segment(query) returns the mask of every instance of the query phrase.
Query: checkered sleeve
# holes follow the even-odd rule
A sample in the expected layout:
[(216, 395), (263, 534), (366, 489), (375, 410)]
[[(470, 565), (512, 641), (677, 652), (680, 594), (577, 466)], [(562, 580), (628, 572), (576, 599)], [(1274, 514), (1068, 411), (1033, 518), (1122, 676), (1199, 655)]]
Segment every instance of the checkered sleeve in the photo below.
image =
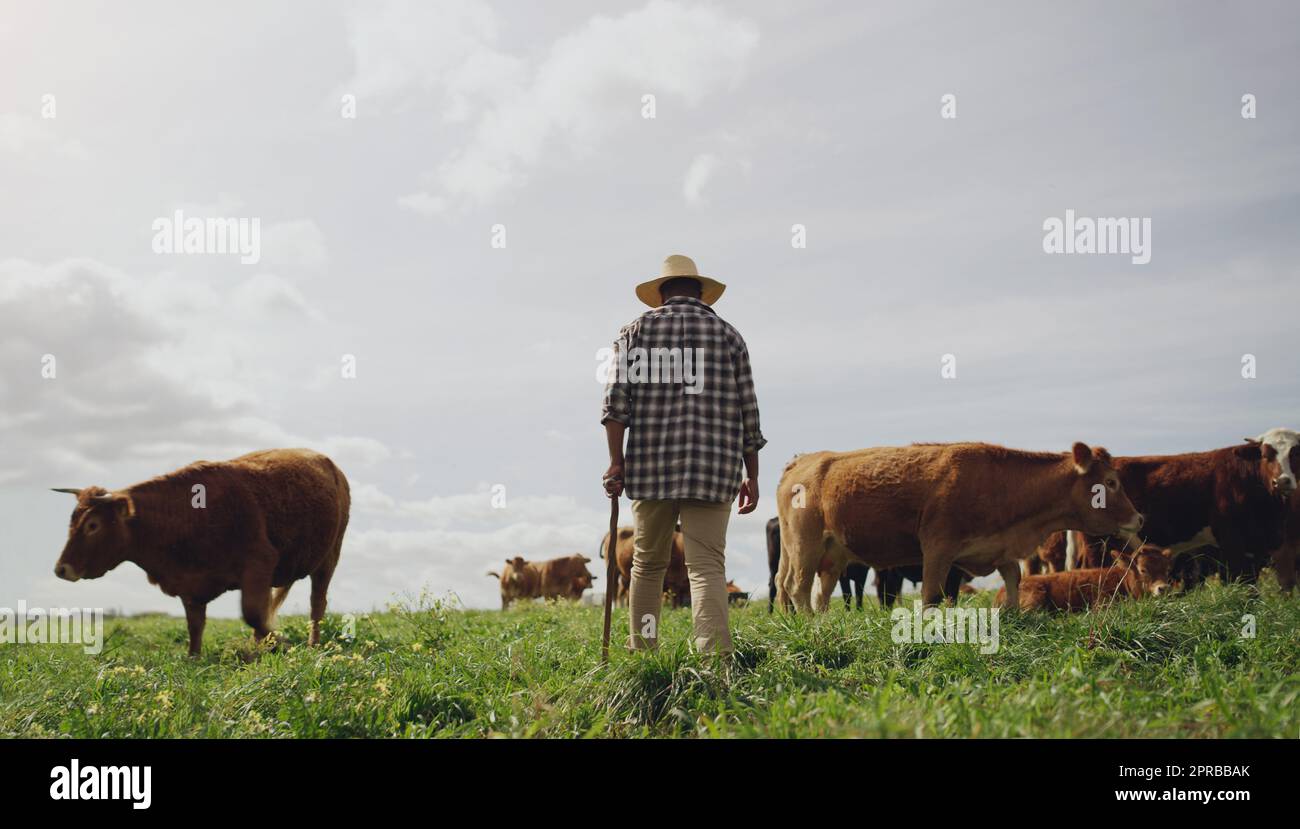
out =
[(734, 353), (733, 360), (735, 371), (737, 392), (740, 398), (743, 429), (743, 452), (746, 454), (760, 450), (767, 442), (761, 433), (758, 406), (752, 375), (750, 360), (745, 342), (739, 333), (735, 333)]
[(604, 392), (601, 417), (601, 425), (612, 419), (627, 426), (632, 424), (632, 398), (633, 386), (628, 381), (627, 375), (619, 370), (624, 361), (628, 346), (628, 342), (632, 335), (632, 326), (626, 326), (620, 332), (613, 344), (613, 354)]

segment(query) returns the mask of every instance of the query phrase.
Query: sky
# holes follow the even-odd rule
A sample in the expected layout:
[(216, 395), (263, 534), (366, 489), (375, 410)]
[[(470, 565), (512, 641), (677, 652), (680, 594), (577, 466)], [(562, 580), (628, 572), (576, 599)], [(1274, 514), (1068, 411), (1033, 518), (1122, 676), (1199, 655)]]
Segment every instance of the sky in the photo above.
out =
[[(365, 3), (2, 3), (0, 39), (0, 607), (102, 607), (129, 612), (182, 610), (128, 563), (99, 580), (63, 583), (53, 576), (73, 501), (49, 487), (124, 486), (193, 462), (278, 446), (307, 446), (331, 455), (352, 481), (353, 515), (329, 597), (331, 611), (366, 611), (427, 593), (479, 608), (498, 605), (496, 582), (484, 574), (510, 557), (594, 556), (609, 517), (599, 478), (608, 464), (600, 415), (599, 353), (641, 309), (632, 290), (678, 252), (729, 287), (715, 309), (747, 339), (765, 434), (758, 511), (731, 519), (727, 574), (747, 590), (767, 587), (763, 532), (782, 465), (798, 452), (953, 439), (1063, 452), (1077, 439), (1126, 455), (1204, 450), (1300, 422), (1295, 347), (1300, 261), (1300, 8), (1288, 3), (1134, 3), (564, 2), (532, 4), (458, 0)], [(1045, 222), (1074, 216), (1149, 220), (1150, 262), (1136, 265), (1128, 254), (1046, 252)], [(183, 216), (259, 220), (260, 256), (156, 252), (155, 220)], [(212, 604), (212, 615), (238, 615), (235, 592)], [(305, 613), (308, 588), (298, 585), (286, 610)]]

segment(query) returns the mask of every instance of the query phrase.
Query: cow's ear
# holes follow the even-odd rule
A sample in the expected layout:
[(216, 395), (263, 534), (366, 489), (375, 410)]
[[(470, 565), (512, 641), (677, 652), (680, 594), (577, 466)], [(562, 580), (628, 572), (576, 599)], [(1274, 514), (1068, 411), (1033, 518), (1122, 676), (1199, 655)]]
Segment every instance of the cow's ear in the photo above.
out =
[(580, 556), (580, 557), (583, 563), (588, 563), (592, 560), (584, 555)]
[(1081, 475), (1086, 474), (1091, 468), (1093, 461), (1092, 451), (1084, 442), (1076, 442), (1072, 448), (1072, 457), (1075, 467), (1076, 472)]
[(1234, 453), (1238, 458), (1249, 461), (1260, 459), (1262, 455), (1261, 450), (1261, 444), (1257, 443), (1248, 443), (1234, 447)]
[(1103, 447), (1096, 447), (1093, 452), (1093, 456), (1095, 460), (1104, 464), (1109, 465), (1112, 463), (1112, 458), (1108, 450)]

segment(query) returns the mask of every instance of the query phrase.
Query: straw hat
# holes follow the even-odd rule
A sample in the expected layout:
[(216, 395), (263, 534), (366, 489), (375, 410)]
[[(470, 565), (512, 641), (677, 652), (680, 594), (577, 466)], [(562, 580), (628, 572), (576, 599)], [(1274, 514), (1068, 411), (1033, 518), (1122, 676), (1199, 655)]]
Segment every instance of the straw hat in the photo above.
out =
[(698, 280), (702, 286), (701, 300), (707, 305), (712, 305), (720, 298), (726, 288), (725, 284), (699, 274), (695, 262), (687, 256), (674, 254), (667, 257), (662, 264), (660, 276), (640, 284), (636, 287), (636, 294), (640, 300), (651, 307), (658, 307), (663, 304), (659, 288), (665, 281), (680, 277), (690, 277)]

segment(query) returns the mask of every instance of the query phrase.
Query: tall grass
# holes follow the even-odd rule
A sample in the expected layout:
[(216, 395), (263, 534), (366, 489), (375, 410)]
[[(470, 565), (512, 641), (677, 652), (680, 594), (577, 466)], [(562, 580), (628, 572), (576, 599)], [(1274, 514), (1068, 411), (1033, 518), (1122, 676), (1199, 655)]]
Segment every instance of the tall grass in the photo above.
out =
[[(1241, 586), (1210, 584), (1189, 595), (1128, 603), (1077, 615), (1003, 614), (998, 653), (983, 655), (970, 644), (894, 644), (888, 614), (877, 608), (847, 612), (840, 603), (820, 618), (768, 616), (765, 603), (732, 611), (736, 653), (726, 660), (689, 652), (690, 611), (667, 611), (660, 630), (665, 645), (658, 653), (631, 655), (615, 647), (608, 667), (598, 666), (600, 610), (568, 605), (534, 606), (503, 612), (458, 610), (430, 602), (356, 619), (355, 638), (343, 639), (339, 616), (328, 617), (322, 649), (307, 648), (305, 618), (281, 619), (282, 646), (276, 651), (254, 649), (247, 628), (235, 620), (210, 621), (201, 659), (185, 657), (185, 620), (168, 617), (110, 620), (103, 654), (86, 656), (78, 646), (0, 645), (0, 736), (157, 737), (954, 737), (1300, 737), (1300, 598), (1281, 597), (1270, 578), (1257, 597)], [(1256, 619), (1256, 636), (1243, 637), (1247, 614)], [(989, 593), (962, 600), (987, 606)]]

